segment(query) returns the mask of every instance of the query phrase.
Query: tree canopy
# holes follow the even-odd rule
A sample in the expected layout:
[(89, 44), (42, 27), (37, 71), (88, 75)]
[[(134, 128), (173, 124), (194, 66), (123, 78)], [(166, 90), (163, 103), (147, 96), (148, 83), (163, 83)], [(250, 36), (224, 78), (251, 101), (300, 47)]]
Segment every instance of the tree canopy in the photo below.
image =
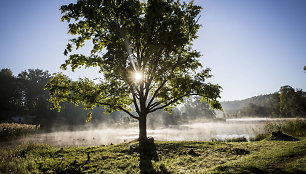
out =
[[(188, 3), (171, 0), (150, 0), (141, 2), (137, 0), (113, 0), (109, 1), (99, 0), (78, 0), (77, 3), (62, 6), (61, 11), (63, 15), (61, 20), (69, 23), (69, 33), (76, 36), (67, 45), (64, 54), (69, 56), (61, 68), (66, 69), (70, 66), (72, 70), (83, 67), (98, 67), (101, 74), (99, 84), (87, 78), (74, 81), (59, 73), (54, 76), (46, 87), (50, 92), (51, 96), (50, 100), (56, 109), (60, 109), (60, 102), (68, 101), (77, 105), (81, 103), (88, 109), (103, 105), (108, 113), (118, 110), (123, 111), (133, 118), (138, 119), (141, 125), (145, 125), (147, 114), (151, 113), (160, 109), (170, 112), (175, 105), (183, 102), (185, 98), (194, 95), (202, 96), (201, 101), (209, 103), (212, 108), (221, 110), (221, 106), (217, 99), (220, 97), (221, 86), (206, 82), (207, 78), (211, 78), (210, 69), (204, 69), (199, 61), (200, 53), (192, 48), (193, 41), (197, 38), (196, 34), (200, 26), (198, 22), (201, 7), (196, 5), (192, 2)], [(89, 55), (74, 53), (80, 48), (89, 43), (85, 41), (91, 41), (91, 51)]]

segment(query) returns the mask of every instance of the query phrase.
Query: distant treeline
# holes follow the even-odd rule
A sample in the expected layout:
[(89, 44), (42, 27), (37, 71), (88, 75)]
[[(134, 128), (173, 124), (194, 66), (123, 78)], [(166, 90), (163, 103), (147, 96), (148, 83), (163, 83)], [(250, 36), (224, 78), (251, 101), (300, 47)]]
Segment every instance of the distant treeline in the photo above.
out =
[[(82, 126), (86, 124), (87, 115), (88, 111), (84, 110), (82, 105), (76, 106), (66, 102), (62, 103), (62, 108), (60, 113), (55, 110), (50, 110), (49, 92), (43, 88), (52, 76), (49, 72), (38, 69), (31, 69), (23, 71), (15, 77), (10, 69), (2, 69), (0, 72), (0, 93), (1, 97), (0, 102), (0, 122), (16, 122), (36, 124), (40, 124), (42, 129), (50, 129), (53, 127), (59, 128), (61, 126), (72, 129), (76, 126)], [(295, 89), (289, 86), (282, 86), (278, 92), (272, 94), (259, 96), (237, 101), (221, 102), (224, 110), (223, 116), (228, 117), (306, 117), (306, 93), (301, 90)], [(167, 113), (162, 111), (158, 111), (148, 116), (148, 127), (153, 128), (164, 126), (175, 125), (198, 119), (209, 118), (216, 118), (216, 112), (211, 109), (207, 103), (200, 103), (200, 97), (193, 97), (185, 101), (185, 103), (174, 109), (172, 114)], [(104, 114), (104, 108), (100, 107), (93, 110), (92, 119), (88, 125), (124, 126), (127, 123), (136, 121), (125, 114), (121, 112), (115, 112), (109, 115)]]
[[(42, 129), (50, 129), (53, 127), (59, 128), (62, 126), (72, 129), (76, 126), (85, 125), (88, 111), (84, 110), (82, 105), (76, 106), (70, 103), (65, 102), (61, 104), (61, 112), (57, 112), (56, 110), (50, 110), (49, 93), (44, 87), (52, 76), (49, 72), (38, 69), (31, 69), (23, 71), (16, 76), (14, 76), (11, 70), (6, 68), (0, 70), (0, 93), (1, 97), (0, 102), (0, 122), (16, 122), (36, 124), (40, 124)], [(211, 109), (207, 103), (201, 103), (200, 98), (196, 97), (185, 101), (185, 104), (178, 108), (174, 108), (172, 114), (167, 113), (160, 111), (148, 116), (148, 126), (153, 127), (166, 126), (178, 124), (188, 121), (203, 118), (215, 118), (215, 112)], [(107, 126), (123, 126), (128, 122), (132, 122), (136, 121), (125, 114), (121, 112), (115, 112), (109, 115), (104, 114), (104, 108), (99, 107), (93, 110), (92, 118), (89, 124), (94, 126), (103, 124)]]
[(272, 94), (256, 96), (243, 100), (231, 101), (223, 102), (221, 103), (225, 112), (224, 112), (223, 116), (226, 117), (301, 117), (306, 118), (306, 93), (299, 89), (295, 89), (292, 87), (287, 85), (281, 87), (279, 91)]

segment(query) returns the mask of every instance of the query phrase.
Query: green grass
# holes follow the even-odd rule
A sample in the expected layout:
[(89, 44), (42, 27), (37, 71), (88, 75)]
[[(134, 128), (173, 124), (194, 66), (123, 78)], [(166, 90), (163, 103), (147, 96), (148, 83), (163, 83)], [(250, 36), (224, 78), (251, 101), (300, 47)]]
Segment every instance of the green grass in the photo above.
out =
[(88, 147), (52, 147), (48, 145), (32, 144), (23, 145), (8, 149), (0, 149), (0, 173), (142, 173), (225, 173), (271, 173), (279, 171), (286, 173), (306, 173), (306, 138), (299, 141), (266, 141), (268, 140), (253, 142), (193, 142), (189, 141), (171, 142), (156, 142), (157, 156), (153, 158), (149, 156), (141, 155), (137, 152), (138, 142), (133, 142), (116, 145)]
[(289, 164), (297, 163), (304, 158), (305, 163), (306, 149), (306, 143), (304, 139), (303, 141), (299, 141), (294, 143), (287, 141), (263, 141), (258, 144), (262, 149), (250, 155), (245, 156), (234, 161), (230, 161), (222, 165), (217, 166), (213, 168), (206, 170), (206, 172), (219, 173), (224, 173), (222, 172), (229, 173), (273, 173), (277, 172), (282, 173), (288, 173), (292, 172), (295, 173), (299, 173), (306, 172), (306, 166), (304, 165), (296, 166), (298, 165), (293, 165), (289, 166)]

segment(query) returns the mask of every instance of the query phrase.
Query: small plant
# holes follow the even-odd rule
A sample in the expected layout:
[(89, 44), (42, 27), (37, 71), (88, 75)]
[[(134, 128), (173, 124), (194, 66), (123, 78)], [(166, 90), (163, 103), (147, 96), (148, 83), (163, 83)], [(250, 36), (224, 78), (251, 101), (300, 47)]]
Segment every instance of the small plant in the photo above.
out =
[(9, 123), (1, 123), (0, 126), (0, 138), (3, 139), (9, 139), (18, 137), (23, 136), (24, 136), (37, 132), (37, 131), (40, 127), (40, 125), (31, 125), (27, 124)]

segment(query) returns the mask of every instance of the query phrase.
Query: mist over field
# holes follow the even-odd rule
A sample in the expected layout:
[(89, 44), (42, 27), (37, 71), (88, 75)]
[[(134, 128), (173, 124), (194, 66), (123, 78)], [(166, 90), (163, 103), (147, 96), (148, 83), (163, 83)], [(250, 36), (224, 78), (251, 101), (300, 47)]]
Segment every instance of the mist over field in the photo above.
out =
[[(276, 119), (260, 118), (242, 118), (238, 119), (230, 119), (214, 121), (205, 121), (201, 120), (202, 122), (195, 121), (189, 124), (175, 125), (171, 125), (167, 127), (161, 127), (157, 129), (148, 129), (148, 136), (152, 136), (155, 140), (166, 141), (211, 141), (215, 139), (222, 140), (245, 137), (248, 141), (257, 134), (264, 132), (263, 128), (266, 121), (271, 121), (278, 122), (286, 119), (282, 119), (274, 118)], [(138, 139), (138, 129), (135, 125), (131, 125), (124, 128), (91, 127), (83, 128), (83, 130), (68, 131), (70, 130), (35, 134), (25, 138), (19, 139), (17, 142), (45, 143), (56, 146), (71, 145), (89, 146), (94, 145), (106, 145), (115, 144), (132, 141)]]
[[(216, 140), (223, 141), (238, 138), (245, 138), (247, 142), (252, 138), (259, 134), (266, 133), (264, 127), (267, 122), (272, 123), (280, 123), (287, 120), (296, 120), (296, 118), (230, 118), (232, 119), (200, 120), (195, 120), (187, 124), (165, 126), (147, 130), (148, 136), (152, 137), (156, 140), (165, 141), (212, 141)], [(50, 132), (34, 134), (14, 141), (9, 143), (14, 143), (21, 144), (26, 142), (29, 143), (44, 143), (56, 146), (65, 146), (69, 145), (86, 146), (92, 146), (116, 144), (129, 142), (137, 139), (139, 134), (138, 125), (134, 123), (128, 124), (128, 123), (124, 126), (113, 127), (102, 125), (98, 126), (88, 125), (70, 130), (64, 127), (57, 129), (55, 128)]]
[[(184, 103), (173, 109), (171, 114), (162, 111), (158, 111), (148, 115), (147, 120), (147, 134), (156, 140), (169, 141), (200, 141), (223, 140), (237, 138), (244, 138), (248, 141), (257, 135), (265, 132), (264, 127), (267, 122), (278, 122), (284, 118), (289, 117), (293, 119), (297, 117), (303, 118), (303, 113), (305, 113), (305, 103), (304, 92), (296, 90), (289, 86), (284, 86), (276, 93), (252, 97), (244, 100), (221, 102), (224, 112), (214, 110), (206, 103), (201, 103), (200, 97), (192, 97), (184, 101)], [(48, 96), (41, 88), (50, 77), (49, 73), (38, 70), (30, 70), (22, 75), (28, 76), (28, 80), (24, 82), (27, 87), (23, 94), (30, 99), (25, 101), (23, 106), (7, 103), (12, 109), (17, 108), (23, 111), (10, 117), (10, 111), (3, 112), (1, 120), (10, 122), (12, 118), (17, 122), (35, 124), (40, 125), (40, 130), (35, 134), (17, 140), (11, 143), (16, 143), (21, 144), (25, 142), (40, 143), (45, 143), (58, 146), (67, 145), (79, 145), (83, 146), (116, 144), (131, 141), (137, 139), (139, 134), (138, 121), (121, 112), (115, 112), (109, 115), (105, 114), (105, 110), (102, 107), (92, 110), (92, 117), (90, 121), (86, 123), (87, 115), (89, 111), (83, 109), (82, 105), (76, 107), (72, 104), (66, 103), (62, 104), (61, 112), (48, 109), (49, 103), (47, 102)], [(38, 86), (32, 86), (32, 82), (39, 78)], [(24, 115), (25, 110), (33, 110), (32, 114)], [(13, 89), (9, 82), (7, 88)], [(10, 81), (19, 80), (16, 78), (11, 78)], [(3, 75), (8, 71), (2, 70)], [(40, 104), (34, 107), (35, 102)], [(286, 108), (284, 111), (279, 108)]]

